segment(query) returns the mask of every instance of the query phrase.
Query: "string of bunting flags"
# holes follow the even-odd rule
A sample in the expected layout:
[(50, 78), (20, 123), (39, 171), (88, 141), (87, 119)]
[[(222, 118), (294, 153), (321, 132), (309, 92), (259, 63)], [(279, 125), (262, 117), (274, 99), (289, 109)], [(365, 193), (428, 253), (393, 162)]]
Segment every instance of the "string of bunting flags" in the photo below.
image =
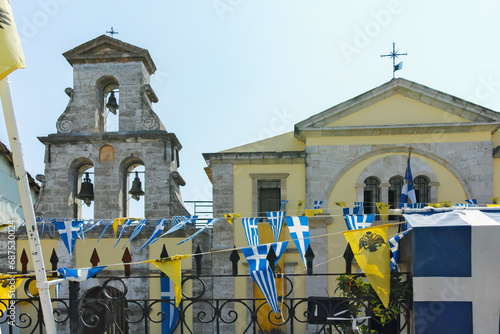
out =
[[(322, 201), (315, 201), (313, 210), (305, 210), (306, 216), (286, 216), (285, 201), (281, 204), (280, 211), (266, 213), (274, 238), (274, 243), (261, 245), (257, 225), (261, 218), (242, 218), (242, 213), (230, 213), (223, 216), (232, 225), (240, 217), (249, 247), (233, 248), (214, 252), (241, 250), (249, 264), (250, 274), (275, 313), (279, 314), (278, 300), (274, 275), (267, 259), (271, 248), (276, 255), (275, 265), (284, 253), (290, 241), (279, 241), (283, 225), (286, 221), (291, 237), (295, 244), (306, 267), (307, 263), (305, 256), (310, 243), (309, 239), (343, 233), (354, 254), (358, 264), (383, 303), (387, 306), (390, 290), (390, 271), (398, 271), (398, 251), (399, 243), (406, 233), (403, 222), (394, 224), (384, 224), (390, 207), (384, 203), (375, 203), (384, 225), (372, 226), (376, 214), (362, 214), (364, 202), (355, 202), (354, 208), (345, 208), (345, 202), (336, 202), (342, 209), (347, 231), (311, 237), (309, 232), (309, 217), (323, 213)], [(123, 248), (141, 233), (147, 225), (148, 219), (116, 218), (107, 222), (100, 220), (94, 223), (75, 220), (59, 220), (52, 218), (39, 218), (38, 222), (48, 224), (42, 230), (46, 229), (53, 235), (58, 231), (62, 240), (70, 255), (72, 256), (77, 238), (84, 240), (84, 234), (104, 224), (99, 241), (108, 227), (112, 225), (117, 238), (115, 248), (123, 236), (125, 229), (130, 229), (134, 222), (138, 222)], [(172, 257), (142, 261), (126, 264), (152, 263), (174, 282), (177, 306), (180, 301), (180, 261), (192, 255), (176, 255)], [(159, 240), (163, 237), (197, 221), (198, 216), (180, 216), (172, 218), (172, 227), (163, 233), (168, 218), (159, 220), (154, 230), (141, 249)], [(74, 269), (61, 268), (57, 270), (61, 279), (82, 281), (91, 278), (106, 267), (124, 264), (120, 263), (104, 266)], [(223, 218), (212, 218), (194, 234), (178, 243), (179, 245), (192, 239)], [(392, 225), (402, 225), (401, 232), (392, 237), (388, 237), (388, 227)], [(423, 207), (417, 203), (405, 203), (400, 207), (409, 208)], [(462, 206), (478, 206), (477, 200), (468, 200)], [(447, 202), (440, 202), (435, 205), (449, 206)], [(15, 275), (16, 279), (28, 276), (26, 275)], [(492, 198), (492, 203), (498, 203), (498, 198)], [(118, 226), (122, 229), (118, 235)], [(4, 279), (0, 274), (0, 279)]]

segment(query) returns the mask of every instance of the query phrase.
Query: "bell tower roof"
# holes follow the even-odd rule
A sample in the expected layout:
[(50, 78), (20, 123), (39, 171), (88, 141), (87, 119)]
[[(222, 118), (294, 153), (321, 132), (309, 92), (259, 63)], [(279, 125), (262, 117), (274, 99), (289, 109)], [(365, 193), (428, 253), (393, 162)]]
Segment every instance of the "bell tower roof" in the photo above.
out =
[(112, 63), (121, 63), (141, 61), (151, 76), (156, 71), (156, 67), (148, 51), (148, 50), (126, 43), (106, 35), (102, 35), (94, 39), (84, 43), (64, 53), (63, 55), (71, 65), (78, 64)]

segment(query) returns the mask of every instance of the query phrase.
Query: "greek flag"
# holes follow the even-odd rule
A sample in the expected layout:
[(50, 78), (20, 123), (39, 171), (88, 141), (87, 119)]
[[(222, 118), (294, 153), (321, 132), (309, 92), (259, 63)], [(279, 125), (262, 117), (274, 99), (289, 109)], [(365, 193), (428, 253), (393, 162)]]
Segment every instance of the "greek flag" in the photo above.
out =
[(343, 215), (362, 215), (364, 210), (364, 207), (363, 202), (355, 202), (358, 203), (362, 203), (362, 206), (356, 205), (352, 208), (343, 208)]
[(288, 200), (281, 200), (280, 211), (282, 211), (284, 207), (288, 202)]
[[(102, 224), (103, 220), (101, 219), (96, 222), (90, 227), (85, 230), (84, 229), (84, 233), (85, 233), (95, 228), (96, 227), (100, 226)], [(90, 224), (90, 220), (88, 225), (87, 223), (84, 227), (86, 227)]]
[(305, 258), (305, 254), (310, 244), (310, 238), (309, 240), (310, 232), (309, 234), (308, 216), (301, 216), (299, 217), (296, 216), (292, 217), (286, 217), (286, 220), (289, 231), (292, 238), (301, 255), (303, 262), (307, 268), (307, 262)]
[(126, 219), (122, 226), (119, 236), (114, 246), (112, 247), (116, 247), (116, 246), (120, 241), (124, 231), (128, 226), (130, 226), (133, 221), (133, 219)]
[(179, 245), (187, 241), (192, 239), (209, 227), (219, 220), (221, 219), (219, 218), (215, 218), (208, 220), (207, 224), (204, 226), (191, 236), (182, 241), (176, 244)]
[(315, 210), (320, 209), (321, 205), (322, 207), (323, 201), (316, 200), (315, 202), (314, 200), (314, 208)]
[(172, 220), (172, 227), (167, 231), (160, 236), (155, 240), (150, 243), (154, 243), (166, 235), (174, 232), (192, 223), (196, 223), (198, 216), (174, 216)]
[(64, 278), (67, 280), (72, 281), (76, 281), (81, 282), (93, 277), (94, 276), (99, 272), (107, 266), (96, 266), (96, 267), (81, 269), (69, 269), (65, 267), (64, 267), (57, 269), (58, 273)]
[(397, 272), (399, 271), (398, 264), (398, 259), (399, 243), (401, 239), (407, 232), (405, 232), (397, 235), (391, 238), (389, 238), (389, 243), (392, 254), (390, 265), (390, 270), (393, 271), (393, 270)]
[(400, 208), (413, 209), (422, 209), (424, 207), (424, 203), (400, 203)]
[(467, 203), (470, 204), (471, 207), (476, 207), (478, 206), (477, 201), (477, 199), (469, 199), (471, 200), (466, 200)]
[(274, 275), (267, 259), (269, 245), (259, 245), (241, 249), (249, 265), (249, 269), (251, 276), (265, 297), (275, 314), (280, 314), (278, 300), (278, 295)]
[(161, 303), (161, 310), (164, 315), (164, 319), (161, 323), (161, 334), (168, 334), (172, 333), (175, 328), (177, 324), (178, 316), (179, 313), (177, 308), (175, 306), (175, 286), (172, 280), (165, 275), (160, 278), (161, 292), (161, 300), (166, 301)]
[(255, 246), (260, 244), (260, 239), (258, 231), (258, 224), (257, 224), (260, 219), (261, 218), (243, 218), (242, 221), (246, 236), (249, 246)]
[(401, 62), (399, 63), (395, 65), (394, 64), (394, 68), (393, 72), (400, 70), (403, 68), (403, 62)]
[(347, 225), (348, 230), (354, 230), (359, 229), (366, 228), (370, 227), (375, 218), (375, 214), (368, 214), (366, 215), (344, 215), (344, 218)]
[(149, 238), (143, 246), (141, 246), (141, 250), (142, 249), (151, 243), (160, 235), (163, 230), (165, 223), (168, 220), (166, 219), (161, 219), (157, 224), (154, 231), (153, 232)]
[(273, 232), (275, 242), (278, 242), (281, 232), (285, 215), (286, 215), (286, 211), (277, 211), (273, 212), (266, 212), (266, 214), (268, 218), (269, 223)]
[(278, 263), (284, 253), (285, 252), (288, 245), (288, 241), (286, 241), (282, 242), (272, 243), (271, 246), (272, 247), (274, 252), (275, 252), (276, 258), (275, 262), (274, 264)]
[(70, 255), (72, 255), (78, 234), (80, 232), (80, 228), (84, 221), (53, 221), (54, 224), (58, 230), (62, 240), (68, 251)]
[(101, 239), (105, 232), (108, 228), (113, 222), (113, 220), (110, 220), (104, 227), (102, 232), (101, 233), (101, 234), (97, 242), (98, 243)]
[(413, 179), (410, 166), (410, 157), (408, 157), (407, 162), (407, 166), (405, 174), (404, 183), (404, 184), (401, 191), (400, 204), (400, 208), (404, 204), (408, 202), (408, 198), (409, 199), (411, 203), (417, 203), (416, 196), (414, 188)]
[(122, 248), (123, 249), (124, 249), (126, 245), (132, 241), (144, 228), (145, 227), (148, 220), (149, 219), (142, 219), (144, 220), (140, 220), (140, 221), (134, 230), (132, 234), (129, 238), (128, 240)]

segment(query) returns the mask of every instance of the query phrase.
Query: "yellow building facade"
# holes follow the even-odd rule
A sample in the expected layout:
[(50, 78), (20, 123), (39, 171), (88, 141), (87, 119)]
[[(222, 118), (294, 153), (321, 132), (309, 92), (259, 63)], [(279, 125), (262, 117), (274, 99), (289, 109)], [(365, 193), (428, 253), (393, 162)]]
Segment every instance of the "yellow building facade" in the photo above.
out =
[[(286, 200), (286, 216), (304, 215), (306, 209), (313, 209), (315, 201), (322, 201), (323, 214), (310, 218), (311, 247), (315, 254), (314, 273), (345, 273), (344, 253), (347, 243), (342, 234), (346, 229), (341, 202), (352, 208), (355, 202), (364, 202), (364, 213), (377, 213), (375, 203), (384, 202), (398, 209), (410, 146), (411, 150), (411, 166), (418, 203), (436, 203), (440, 202), (463, 203), (468, 199), (476, 199), (481, 206), (491, 203), (491, 198), (500, 196), (499, 147), (500, 113), (408, 80), (397, 78), (369, 91), (317, 114), (295, 125), (293, 131), (267, 139), (215, 153), (205, 153), (207, 174), (213, 185), (214, 215), (232, 212), (242, 213), (242, 217), (264, 217), (258, 225), (262, 243), (273, 242), (272, 234), (264, 210), (279, 210), (279, 201)], [(294, 297), (333, 296), (336, 285), (335, 276), (313, 277), (294, 276)], [(248, 246), (242, 224), (238, 219), (231, 230), (215, 226), (213, 231), (214, 249), (220, 248)], [(295, 246), (291, 241), (283, 258), (282, 272), (289, 274), (304, 273), (306, 269)], [(252, 290), (244, 285), (248, 282), (236, 282), (230, 291), (219, 291), (221, 296), (233, 294), (238, 297), (252, 297)], [(307, 332), (314, 329), (304, 323), (295, 323), (294, 328)], [(291, 240), (288, 230), (284, 226), (280, 240)], [(240, 267), (240, 272), (247, 270), (244, 262)], [(397, 233), (397, 226), (389, 232)], [(218, 255), (212, 255), (214, 262)]]

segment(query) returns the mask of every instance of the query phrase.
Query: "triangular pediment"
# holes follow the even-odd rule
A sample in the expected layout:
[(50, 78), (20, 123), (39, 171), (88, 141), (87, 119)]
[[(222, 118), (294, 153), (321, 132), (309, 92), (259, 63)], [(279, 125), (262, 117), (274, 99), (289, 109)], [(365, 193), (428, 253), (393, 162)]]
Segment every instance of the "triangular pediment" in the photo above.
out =
[(313, 116), (295, 125), (295, 134), (298, 139), (303, 140), (309, 136), (335, 136), (358, 135), (405, 134), (432, 132), (483, 131), (487, 129), (496, 130), (500, 125), (500, 113), (483, 107), (467, 101), (402, 78), (398, 78)]
[(102, 35), (94, 39), (78, 46), (64, 53), (63, 55), (71, 65), (85, 63), (127, 62), (142, 61), (151, 75), (156, 71), (156, 67), (147, 49), (144, 49), (105, 35)]

